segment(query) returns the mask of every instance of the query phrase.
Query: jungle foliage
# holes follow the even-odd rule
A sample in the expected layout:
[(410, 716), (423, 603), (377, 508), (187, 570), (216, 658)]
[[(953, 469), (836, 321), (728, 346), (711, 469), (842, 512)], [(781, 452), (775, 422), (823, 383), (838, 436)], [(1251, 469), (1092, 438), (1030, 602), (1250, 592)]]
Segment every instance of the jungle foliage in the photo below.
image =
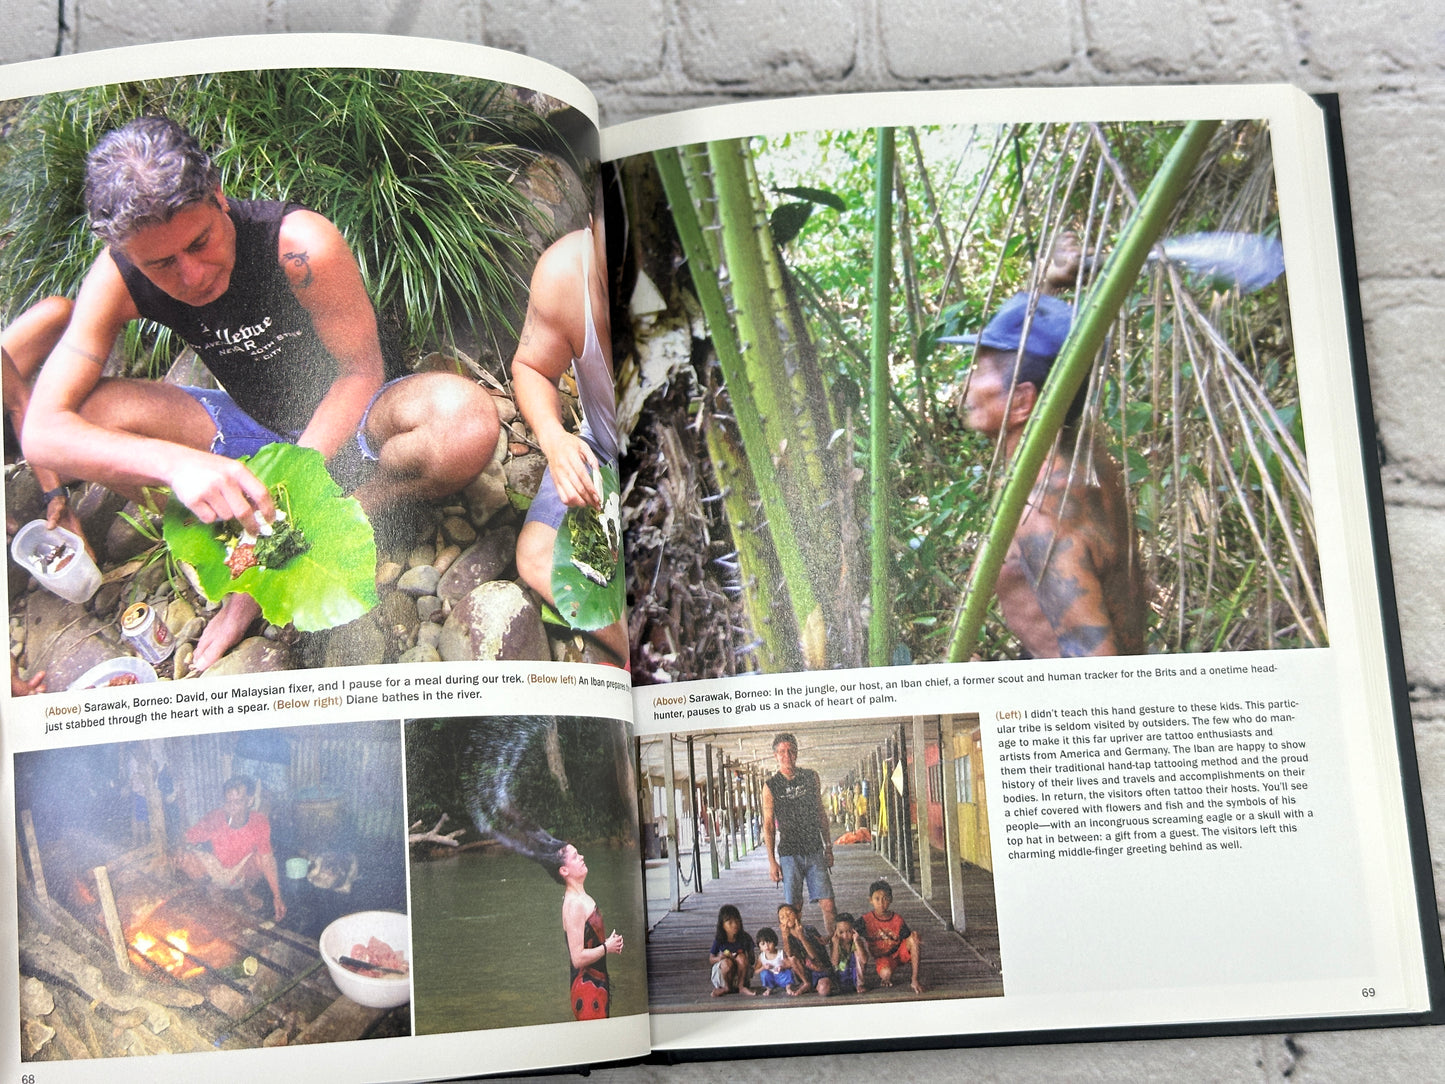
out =
[[(82, 197), (85, 156), (102, 134), (138, 116), (161, 113), (186, 125), (213, 156), (228, 195), (298, 201), (326, 216), (342, 231), (355, 255), (384, 327), (413, 349), (437, 343), (454, 326), (470, 326), (480, 340), (505, 336), (519, 316), (533, 251), (528, 236), (539, 231), (537, 213), (514, 180), (537, 156), (522, 145), (550, 142), (549, 125), (502, 84), (445, 74), (363, 69), (278, 69), (121, 84), (39, 96), (25, 103), (0, 154), (0, 205), (6, 215), (0, 240), (0, 292), (9, 318), (50, 293), (72, 296), (101, 247), (87, 227)], [(169, 334), (152, 327), (130, 333), (127, 358), (143, 366), (154, 343), (160, 343), (158, 367), (171, 353)]]
[[(737, 546), (737, 582), (757, 643), (738, 668), (768, 670), (946, 659), (971, 565), (994, 521), (1003, 470), (993, 439), (962, 428), (957, 410), (973, 348), (940, 343), (940, 337), (976, 331), (1013, 292), (1038, 288), (1042, 267), (1065, 232), (1078, 236), (1088, 264), (1102, 265), (1121, 243), (1128, 221), (1181, 134), (1182, 125), (1079, 123), (812, 132), (696, 146), (656, 156), (723, 379), (713, 382), (708, 444)], [(1198, 275), (1154, 246), (1092, 358), (1076, 440), (1081, 463), (1097, 448), (1121, 464), (1149, 592), (1147, 648), (1152, 651), (1234, 650), (1323, 644), (1326, 635), (1284, 277), (1263, 284), (1220, 273)], [(1163, 239), (1210, 230), (1279, 237), (1269, 131), (1262, 123), (1236, 122), (1208, 133), (1164, 219)], [(1012, 657), (1018, 650), (994, 610), (974, 650), (983, 658)], [(897, 641), (878, 659), (876, 613), (879, 596), (890, 602), (884, 633)], [(885, 538), (883, 558), (870, 560), (859, 538)], [(1086, 273), (1064, 296), (1080, 304), (1092, 286)], [(878, 150), (889, 137), (897, 142), (891, 163)]]

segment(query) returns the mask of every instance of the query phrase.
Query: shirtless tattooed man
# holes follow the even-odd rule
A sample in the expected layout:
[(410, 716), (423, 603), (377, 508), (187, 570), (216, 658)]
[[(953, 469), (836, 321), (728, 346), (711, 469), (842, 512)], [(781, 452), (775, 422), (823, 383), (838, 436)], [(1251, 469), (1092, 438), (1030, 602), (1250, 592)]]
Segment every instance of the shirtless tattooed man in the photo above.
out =
[[(1071, 420), (1042, 466), (1021, 521), (1009, 546), (996, 586), (1003, 621), (1033, 659), (1142, 653), (1145, 612), (1143, 579), (1118, 466), (1103, 449), (1086, 441), (1079, 445)], [(1002, 444), (1005, 456), (1012, 458), (1050, 370), (1069, 331), (1073, 308), (1054, 296), (1019, 293), (1004, 303), (980, 334), (949, 337), (942, 341), (977, 345), (976, 359), (958, 404), (966, 426)]]

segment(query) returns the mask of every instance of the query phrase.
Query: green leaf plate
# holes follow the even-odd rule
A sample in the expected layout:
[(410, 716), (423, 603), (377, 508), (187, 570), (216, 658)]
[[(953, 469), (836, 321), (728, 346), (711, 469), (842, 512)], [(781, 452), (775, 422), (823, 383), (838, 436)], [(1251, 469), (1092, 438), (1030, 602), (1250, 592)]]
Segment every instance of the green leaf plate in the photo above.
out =
[(162, 532), (172, 556), (192, 566), (203, 593), (212, 603), (233, 592), (244, 592), (256, 599), (267, 622), (278, 625), (293, 624), (301, 631), (317, 631), (345, 624), (370, 611), (378, 602), (375, 586), (377, 556), (373, 530), (358, 501), (343, 494), (326, 469), (322, 455), (315, 450), (276, 442), (241, 460), (275, 493), (278, 483), (285, 483), (291, 521), (302, 531), (311, 548), (278, 569), (251, 567), (232, 579), (223, 540), (234, 524), (204, 524), (177, 500), (168, 502)]
[[(557, 612), (570, 627), (581, 630), (593, 630), (607, 627), (621, 618), (624, 606), (624, 590), (619, 500), (619, 483), (616, 469), (605, 464), (600, 467), (604, 511), (600, 514), (589, 508), (569, 508), (558, 531), (554, 546), (551, 585)], [(579, 517), (596, 517), (605, 521), (610, 519), (617, 544), (617, 555), (607, 584), (600, 584), (586, 574), (573, 560), (573, 526)]]

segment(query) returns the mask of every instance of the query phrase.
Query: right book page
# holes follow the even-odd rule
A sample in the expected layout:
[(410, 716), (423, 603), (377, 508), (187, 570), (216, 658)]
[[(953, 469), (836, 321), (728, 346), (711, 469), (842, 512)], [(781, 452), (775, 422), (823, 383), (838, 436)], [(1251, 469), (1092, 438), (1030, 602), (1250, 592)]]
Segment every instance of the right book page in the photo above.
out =
[(627, 207), (630, 352), (619, 366), (631, 642), (647, 872), (649, 985), (655, 1048), (678, 1054), (759, 1041), (754, 1011), (790, 1010), (773, 1043), (890, 1042), (1062, 1029), (1263, 1028), (1271, 1021), (1426, 1021), (1439, 973), (1410, 741), (1381, 537), (1373, 535), (1367, 390), (1352, 359), (1324, 112), (1289, 87), (873, 94), (724, 107), (631, 124), (602, 134)]

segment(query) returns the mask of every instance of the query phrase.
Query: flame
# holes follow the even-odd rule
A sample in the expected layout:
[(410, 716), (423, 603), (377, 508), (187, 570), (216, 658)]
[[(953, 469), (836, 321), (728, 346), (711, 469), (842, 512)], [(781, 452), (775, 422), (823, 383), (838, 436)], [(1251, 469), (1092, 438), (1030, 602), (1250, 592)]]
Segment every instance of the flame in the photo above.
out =
[(166, 933), (161, 941), (144, 931), (138, 931), (131, 940), (131, 947), (147, 960), (180, 978), (189, 978), (202, 973), (204, 968), (197, 966), (188, 966), (187, 954), (190, 950), (190, 937), (188, 929), (178, 929)]

